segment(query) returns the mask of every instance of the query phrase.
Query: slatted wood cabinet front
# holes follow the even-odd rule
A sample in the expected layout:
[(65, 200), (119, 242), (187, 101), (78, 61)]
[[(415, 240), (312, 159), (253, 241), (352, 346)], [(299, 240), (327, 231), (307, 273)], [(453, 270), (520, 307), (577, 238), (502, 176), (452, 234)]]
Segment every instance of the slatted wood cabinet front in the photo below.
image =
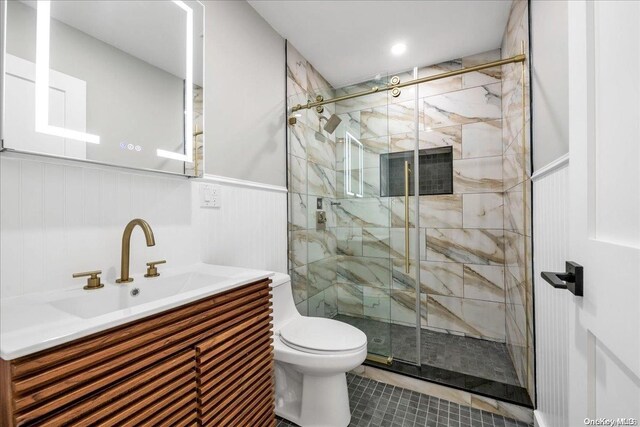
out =
[(275, 426), (271, 315), (269, 281), (265, 280), (223, 293), (156, 315), (29, 356), (10, 361), (0, 361), (0, 423), (3, 427), (22, 426), (87, 426), (91, 425), (112, 426)]

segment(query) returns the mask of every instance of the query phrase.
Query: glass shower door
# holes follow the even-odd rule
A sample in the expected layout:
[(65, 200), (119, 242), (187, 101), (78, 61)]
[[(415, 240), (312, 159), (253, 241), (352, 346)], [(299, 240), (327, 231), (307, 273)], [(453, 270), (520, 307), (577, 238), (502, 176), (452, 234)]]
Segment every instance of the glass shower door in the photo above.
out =
[[(419, 120), (414, 87), (406, 87), (397, 92), (387, 91), (388, 109), (387, 119), (388, 125), (389, 155), (381, 157), (381, 168), (383, 180), (381, 195), (389, 197), (391, 209), (390, 233), (392, 269), (392, 281), (390, 293), (392, 352), (395, 361), (407, 362), (411, 364), (419, 364), (419, 331), (422, 320), (422, 306), (416, 278), (419, 271), (419, 247), (420, 239), (417, 224), (417, 198), (415, 194), (415, 185), (418, 172), (416, 158), (417, 148), (416, 139)], [(410, 80), (414, 77), (412, 71), (390, 76), (390, 81), (397, 80), (401, 82)]]
[[(421, 311), (415, 280), (417, 263), (411, 259), (416, 254), (415, 199), (413, 195), (413, 170), (405, 178), (405, 159), (410, 168), (414, 158), (416, 122), (415, 97), (411, 88), (405, 88), (397, 98), (384, 91), (324, 105), (319, 111), (315, 108), (290, 111), (288, 131), (289, 229), (289, 268), (296, 305), (301, 314), (338, 319), (359, 328), (367, 335), (370, 360), (387, 365), (395, 359), (416, 364), (418, 360), (416, 322)], [(303, 105), (319, 96), (328, 99), (385, 86), (389, 83), (389, 76), (384, 76), (351, 86), (333, 90), (309, 65), (291, 58), (288, 69), (291, 92), (287, 106)], [(402, 81), (411, 80), (411, 74), (400, 75)]]
[[(336, 206), (337, 273), (338, 311), (337, 319), (358, 327), (367, 335), (369, 359), (386, 364), (392, 359), (391, 313), (392, 270), (391, 245), (391, 202), (389, 197), (381, 197), (381, 179), (380, 158), (389, 153), (387, 98), (385, 94), (374, 94), (336, 103), (335, 110), (341, 122), (336, 131), (336, 153), (337, 161), (336, 176), (338, 200)], [(383, 83), (376, 80), (336, 90), (336, 96), (362, 91)]]
[[(342, 121), (336, 132), (337, 177), (337, 193), (339, 197), (336, 213), (338, 319), (356, 326), (367, 334), (370, 361), (387, 364), (396, 359), (417, 364), (416, 346), (416, 312), (415, 271), (416, 263), (410, 259), (416, 253), (415, 242), (417, 235), (412, 216), (414, 212), (413, 181), (411, 167), (414, 155), (416, 118), (414, 113), (415, 101), (409, 90), (404, 96), (392, 97), (387, 91), (335, 103), (336, 113)], [(337, 90), (336, 97), (387, 85), (390, 77), (385, 77)], [(348, 299), (354, 304), (341, 304)]]

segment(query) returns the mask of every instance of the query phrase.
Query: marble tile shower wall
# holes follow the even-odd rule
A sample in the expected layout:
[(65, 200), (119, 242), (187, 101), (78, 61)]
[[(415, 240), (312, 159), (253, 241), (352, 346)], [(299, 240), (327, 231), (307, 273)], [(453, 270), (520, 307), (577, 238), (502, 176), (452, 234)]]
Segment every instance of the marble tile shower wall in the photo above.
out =
[[(336, 151), (335, 137), (322, 129), (325, 123), (321, 116), (327, 118), (334, 113), (334, 105), (327, 105), (321, 115), (313, 109), (300, 111), (295, 125), (288, 126), (288, 164), (289, 214), (289, 272), (292, 278), (294, 300), (300, 313), (324, 317), (333, 317), (337, 312), (337, 295), (335, 285), (337, 271), (336, 254), (336, 219), (335, 212), (336, 194)], [(320, 95), (327, 99), (334, 96), (332, 88), (310, 63), (304, 59), (292, 45), (287, 44), (287, 83), (288, 105), (304, 104)], [(322, 198), (322, 209), (327, 212), (327, 222), (323, 230), (316, 227), (317, 198)]]
[[(503, 65), (502, 107), (503, 113), (503, 160), (504, 194), (505, 278), (506, 302), (506, 342), (520, 381), (527, 388), (532, 399), (534, 399), (533, 299), (532, 294), (531, 197), (529, 88), (529, 75), (526, 71), (523, 76), (521, 64)], [(526, 53), (529, 47), (528, 8), (527, 0), (514, 0), (502, 44), (502, 56), (506, 58), (521, 53), (523, 41)], [(523, 77), (524, 81), (524, 106), (523, 103)], [(528, 60), (525, 64), (528, 71)]]
[[(528, 130), (522, 142), (522, 112), (519, 64), (462, 75), (403, 89), (398, 99), (379, 93), (326, 106), (324, 117), (336, 112), (343, 121), (332, 136), (322, 131), (318, 114), (313, 110), (301, 110), (297, 125), (289, 127), (289, 271), (293, 280), (294, 298), (301, 313), (329, 317), (339, 313), (415, 326), (415, 287), (411, 276), (403, 273), (404, 245), (404, 206), (402, 197), (380, 197), (380, 153), (413, 150), (416, 124), (418, 126), (420, 149), (451, 145), (454, 159), (454, 195), (420, 196), (420, 228), (415, 234), (421, 241), (420, 268), (420, 292), (422, 327), (507, 343), (522, 383), (531, 384), (532, 346), (530, 306), (529, 285), (525, 279), (525, 245), (530, 245), (530, 190), (523, 201), (523, 192), (529, 175)], [(387, 77), (334, 90), (292, 46), (288, 45), (287, 74), (289, 105), (304, 103), (320, 94), (327, 98), (386, 84)], [(516, 1), (513, 7), (501, 49), (418, 69), (421, 77), (514, 55), (520, 52), (520, 40), (527, 40), (526, 2)], [(344, 136), (347, 131), (364, 144), (363, 197), (346, 196), (344, 189)], [(326, 230), (315, 230), (316, 198), (321, 197), (328, 219)], [(414, 118), (416, 89), (419, 97), (418, 124)], [(412, 73), (400, 74), (402, 82), (413, 78)], [(410, 220), (413, 227), (415, 211), (410, 205)]]
[[(501, 69), (496, 68), (418, 85), (420, 149), (452, 145), (454, 194), (448, 195), (420, 196), (420, 228), (417, 232), (421, 241), (420, 268), (420, 291), (422, 326), (435, 330), (504, 342), (506, 338), (504, 278)], [(364, 144), (364, 198), (347, 197), (343, 191), (344, 149), (339, 139), (337, 145), (337, 188), (340, 205), (337, 212), (337, 282), (338, 312), (415, 326), (415, 288), (412, 276), (404, 274), (404, 200), (400, 197), (380, 197), (380, 153), (413, 150), (416, 124), (414, 117), (416, 87), (404, 88), (398, 99), (381, 93), (337, 103), (336, 110), (343, 121), (337, 132), (338, 137), (348, 131)], [(500, 49), (419, 69), (419, 78), (500, 58)], [(335, 91), (337, 95), (363, 90), (384, 82), (370, 81)], [(402, 81), (413, 79), (412, 72), (399, 75)], [(415, 217), (413, 202), (410, 207), (411, 228)]]

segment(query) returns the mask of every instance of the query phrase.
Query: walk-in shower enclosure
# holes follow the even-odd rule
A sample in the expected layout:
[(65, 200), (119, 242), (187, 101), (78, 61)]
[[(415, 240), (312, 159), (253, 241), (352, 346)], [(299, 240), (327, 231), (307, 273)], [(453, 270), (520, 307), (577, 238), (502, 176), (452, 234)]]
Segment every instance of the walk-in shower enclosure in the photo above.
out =
[[(334, 318), (356, 326), (367, 334), (372, 365), (529, 406), (534, 395), (533, 328), (531, 254), (528, 60), (402, 88), (397, 98), (387, 91), (324, 105), (321, 114), (315, 108), (290, 111), (295, 105), (315, 101), (318, 94), (327, 99), (388, 85), (394, 75), (402, 82), (494, 61), (529, 51), (527, 2), (517, 1), (513, 5), (502, 44), (493, 50), (433, 65), (415, 64), (417, 68), (334, 89), (291, 44), (287, 44), (289, 239), (289, 267), (296, 305), (303, 315)], [(334, 113), (341, 121), (332, 133), (323, 128)], [(411, 171), (406, 182), (405, 166)]]

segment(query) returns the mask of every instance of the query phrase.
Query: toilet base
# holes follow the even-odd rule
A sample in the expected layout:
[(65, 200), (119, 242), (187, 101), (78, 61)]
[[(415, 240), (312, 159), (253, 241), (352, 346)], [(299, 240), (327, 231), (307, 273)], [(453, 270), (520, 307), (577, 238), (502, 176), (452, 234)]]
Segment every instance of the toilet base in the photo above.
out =
[(303, 427), (348, 427), (351, 417), (346, 376), (344, 372), (331, 375), (318, 376), (307, 374), (303, 374), (295, 369), (293, 365), (276, 362), (276, 414)]

